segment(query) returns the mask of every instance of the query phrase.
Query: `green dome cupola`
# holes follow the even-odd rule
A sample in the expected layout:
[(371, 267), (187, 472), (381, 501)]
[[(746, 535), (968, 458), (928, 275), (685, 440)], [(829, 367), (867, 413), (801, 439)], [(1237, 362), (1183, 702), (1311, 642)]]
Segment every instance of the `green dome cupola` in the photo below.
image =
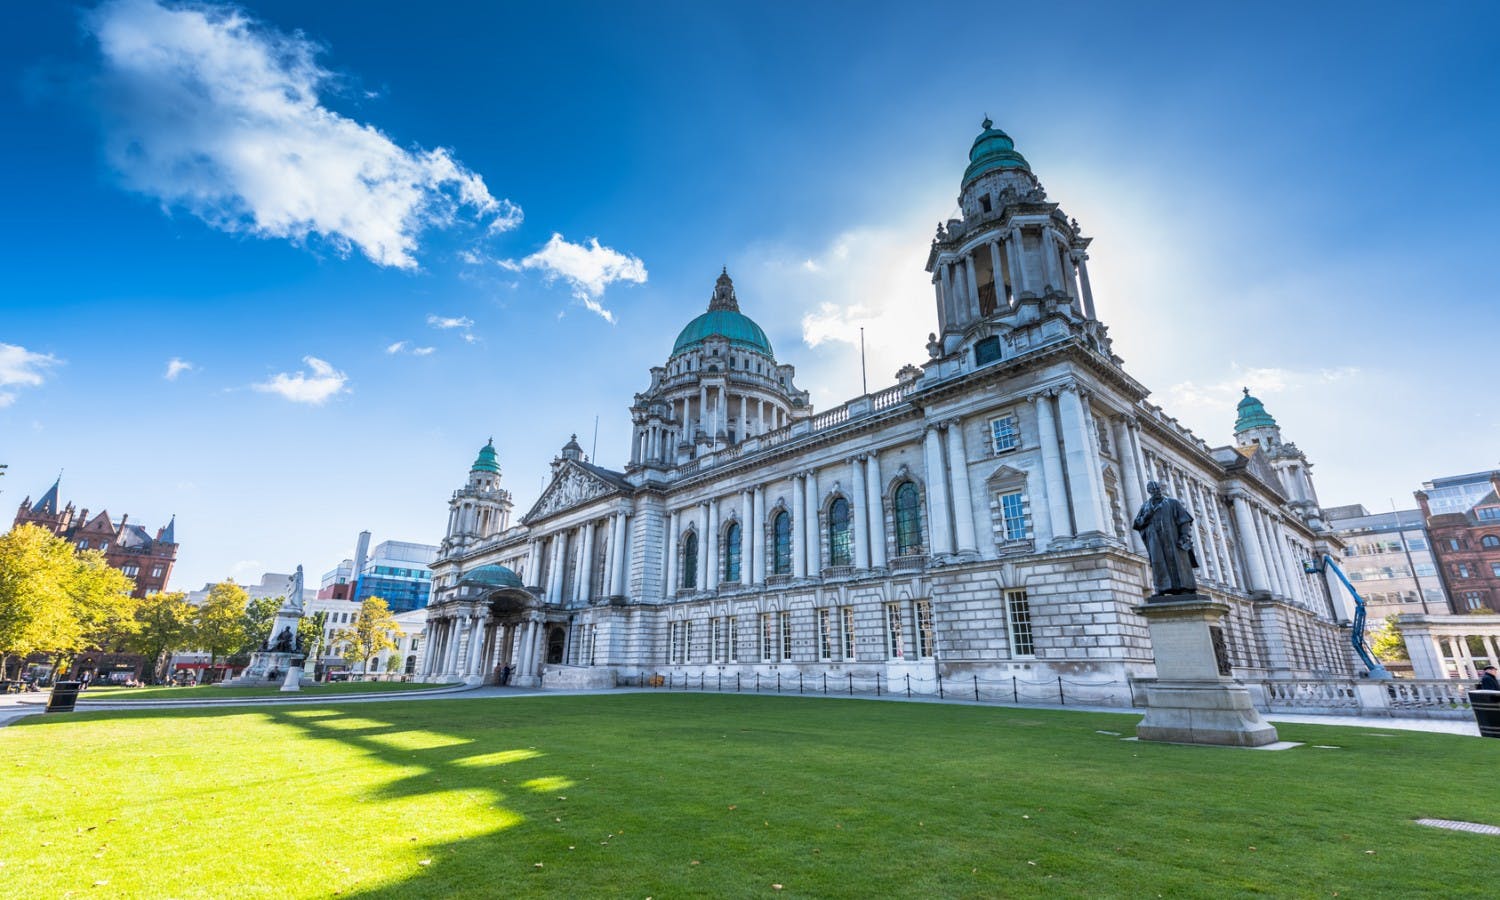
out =
[(1255, 428), (1268, 427), (1274, 428), (1278, 426), (1276, 421), (1265, 409), (1262, 401), (1250, 395), (1248, 387), (1244, 387), (1244, 398), (1237, 405), (1237, 417), (1234, 427), (1235, 434)]
[(524, 589), (522, 579), (513, 571), (507, 567), (495, 564), (481, 566), (460, 576), (460, 583), (485, 588), (497, 589), (501, 588)]
[(734, 345), (759, 352), (774, 358), (771, 345), (763, 330), (752, 320), (739, 311), (731, 279), (725, 269), (718, 278), (707, 312), (690, 321), (681, 331), (674, 344), (672, 356), (702, 344), (711, 337), (719, 337)]
[(1015, 150), (1013, 141), (1004, 131), (993, 127), (993, 123), (988, 117), (982, 123), (983, 131), (976, 137), (969, 154), (970, 162), (963, 175), (963, 186), (967, 185), (982, 175), (994, 171), (1006, 169), (1020, 169), (1030, 173), (1030, 166), (1024, 157)]
[(471, 469), (471, 473), (484, 472), (499, 475), (500, 471), (496, 450), (493, 445), (492, 437), (480, 451)]

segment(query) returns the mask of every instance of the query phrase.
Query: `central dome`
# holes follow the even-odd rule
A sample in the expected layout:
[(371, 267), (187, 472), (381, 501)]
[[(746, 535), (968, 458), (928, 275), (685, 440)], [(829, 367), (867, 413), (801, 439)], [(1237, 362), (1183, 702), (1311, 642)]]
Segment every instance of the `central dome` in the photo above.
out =
[(993, 127), (992, 121), (986, 117), (982, 125), (983, 130), (973, 143), (970, 153), (970, 163), (964, 174), (963, 185), (967, 184), (985, 173), (1003, 169), (1020, 169), (1030, 172), (1029, 165), (1022, 155), (1015, 151), (1012, 139), (1003, 131)]
[(757, 351), (774, 358), (771, 345), (763, 330), (751, 319), (739, 312), (732, 282), (725, 269), (718, 278), (708, 311), (692, 320), (679, 334), (672, 351), (674, 355), (702, 344), (711, 337), (719, 337), (732, 344)]

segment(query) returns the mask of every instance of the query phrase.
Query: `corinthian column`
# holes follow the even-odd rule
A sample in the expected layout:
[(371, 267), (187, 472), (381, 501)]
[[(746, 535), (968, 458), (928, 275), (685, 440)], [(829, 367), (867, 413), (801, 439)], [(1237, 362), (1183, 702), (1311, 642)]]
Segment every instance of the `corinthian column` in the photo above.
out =
[(929, 505), (928, 516), (932, 534), (932, 551), (934, 555), (950, 555), (954, 552), (948, 505), (947, 482), (937, 424), (928, 424), (924, 441), (925, 478)]
[(965, 445), (961, 420), (955, 419), (949, 423), (947, 444), (950, 475), (952, 480), (953, 504), (955, 519), (955, 541), (958, 552), (977, 553), (976, 535)]
[(857, 568), (866, 569), (870, 568), (870, 547), (868, 521), (866, 510), (866, 485), (861, 458), (855, 457), (850, 460), (850, 473), (853, 502), (852, 514), (854, 521), (854, 552), (853, 563)]
[(878, 454), (873, 452), (868, 455), (866, 466), (867, 487), (866, 494), (868, 529), (871, 550), (870, 563), (873, 568), (884, 568), (887, 562), (883, 502), (883, 491)]
[(1098, 476), (1098, 457), (1092, 453), (1092, 442), (1089, 438), (1081, 401), (1076, 386), (1064, 386), (1059, 395), (1059, 403), (1064, 454), (1071, 493), (1073, 517), (1080, 534), (1104, 532), (1104, 525), (1100, 518), (1101, 500), (1097, 492)]
[(1037, 415), (1045, 497), (1045, 506), (1050, 522), (1050, 528), (1053, 539), (1071, 537), (1073, 533), (1068, 507), (1066, 489), (1060, 454), (1056, 419), (1050, 394), (1043, 393), (1034, 396), (1034, 407)]

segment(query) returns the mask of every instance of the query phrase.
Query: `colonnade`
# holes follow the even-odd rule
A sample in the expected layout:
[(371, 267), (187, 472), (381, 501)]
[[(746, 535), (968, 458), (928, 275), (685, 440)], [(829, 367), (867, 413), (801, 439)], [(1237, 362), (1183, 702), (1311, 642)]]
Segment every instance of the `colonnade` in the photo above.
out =
[(784, 427), (789, 421), (789, 410), (775, 400), (746, 391), (733, 392), (728, 383), (705, 380), (699, 383), (696, 402), (690, 394), (670, 401), (671, 411), (667, 419), (652, 414), (636, 423), (632, 444), (631, 461), (637, 464), (655, 462), (666, 464), (675, 464), (679, 444), (693, 442), (700, 433), (716, 444), (720, 434), (728, 436), (731, 424), (736, 426), (734, 435), (736, 442)]
[(486, 606), (428, 620), (426, 650), (418, 673), (424, 678), (485, 679), (504, 665), (514, 666), (514, 679), (535, 678), (539, 673), (546, 625), (539, 613), (525, 613), (520, 621), (491, 623)]
[[(621, 510), (600, 519), (594, 519), (531, 540), (528, 550), (538, 579), (545, 577), (544, 595), (550, 603), (562, 605), (586, 605), (593, 601), (597, 559), (596, 540), (605, 540), (606, 553), (600, 586), (605, 597), (621, 596), (628, 593), (627, 568), (628, 523), (631, 513)], [(573, 577), (568, 578), (568, 568), (571, 564)]]
[(958, 331), (993, 311), (982, 308), (979, 258), (987, 265), (994, 289), (996, 308), (1009, 307), (1024, 293), (1041, 294), (1045, 285), (1059, 290), (1079, 304), (1085, 317), (1095, 319), (1093, 296), (1086, 266), (1087, 252), (1069, 247), (1070, 239), (1046, 224), (1033, 234), (1037, 249), (1027, 252), (1022, 225), (1013, 221), (1005, 231), (994, 231), (956, 252), (941, 256), (933, 275), (941, 331)]

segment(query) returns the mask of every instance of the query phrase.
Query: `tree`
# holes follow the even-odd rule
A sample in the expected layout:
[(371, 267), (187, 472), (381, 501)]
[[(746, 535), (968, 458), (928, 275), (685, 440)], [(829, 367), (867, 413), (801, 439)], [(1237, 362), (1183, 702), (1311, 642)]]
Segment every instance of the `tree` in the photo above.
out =
[(0, 653), (24, 658), (34, 652), (51, 650), (76, 642), (78, 632), (68, 589), (76, 562), (72, 545), (44, 529), (30, 524), (23, 524), (0, 536)]
[(232, 654), (244, 646), (246, 639), (244, 616), (249, 600), (248, 593), (231, 579), (212, 586), (206, 599), (198, 609), (195, 617), (192, 643), (210, 654), (209, 669), (213, 668), (218, 658)]
[(61, 654), (71, 655), (83, 649), (117, 650), (136, 629), (135, 614), (142, 601), (132, 595), (135, 588), (134, 582), (128, 576), (108, 565), (102, 552), (90, 550), (78, 554), (69, 592), (78, 629), (77, 637), (73, 645), (54, 648)]
[(404, 635), (384, 599), (377, 597), (370, 597), (364, 601), (349, 628), (336, 632), (333, 641), (348, 643), (352, 657), (361, 661), (361, 671), (365, 671), (371, 658), (383, 651), (397, 648), (394, 638)]
[(156, 681), (164, 679), (163, 669), (172, 652), (188, 648), (191, 640), (196, 609), (187, 601), (184, 592), (162, 592), (146, 597), (135, 611), (136, 631), (126, 639), (126, 647), (153, 660), (153, 674)]
[(244, 643), (239, 652), (249, 654), (261, 649), (266, 645), (270, 639), (276, 616), (284, 601), (284, 597), (279, 596), (271, 598), (256, 598), (248, 601), (243, 614), (243, 624), (245, 635)]
[(1379, 628), (1371, 634), (1371, 651), (1381, 662), (1408, 661), (1409, 657), (1403, 636), (1397, 624), (1397, 616), (1393, 614), (1386, 617)]
[(327, 611), (319, 611), (309, 616), (305, 616), (298, 622), (298, 639), (300, 648), (306, 656), (306, 665), (315, 664), (322, 645), (327, 622)]

